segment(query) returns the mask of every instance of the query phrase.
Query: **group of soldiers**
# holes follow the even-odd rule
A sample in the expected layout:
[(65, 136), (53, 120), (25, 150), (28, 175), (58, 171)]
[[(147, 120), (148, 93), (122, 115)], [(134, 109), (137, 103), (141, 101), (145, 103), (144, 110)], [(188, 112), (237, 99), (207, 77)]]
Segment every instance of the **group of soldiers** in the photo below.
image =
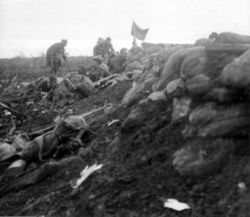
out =
[[(49, 47), (46, 53), (47, 66), (51, 68), (51, 71), (49, 75), (51, 90), (49, 95), (53, 95), (54, 90), (56, 86), (57, 78), (57, 74), (58, 70), (64, 61), (66, 61), (65, 47), (67, 46), (67, 39), (62, 39), (61, 42), (53, 44), (53, 45)], [(107, 64), (109, 57), (115, 52), (111, 42), (111, 38), (107, 37), (106, 39), (99, 38), (96, 45), (93, 50), (94, 57), (95, 56), (97, 56), (102, 58), (103, 62)]]
[[(66, 61), (65, 48), (67, 44), (67, 40), (66, 39), (62, 39), (61, 42), (53, 44), (53, 45), (49, 47), (46, 54), (47, 58), (47, 66), (51, 67), (52, 72), (55, 73), (57, 72), (63, 61)], [(104, 60), (104, 62), (107, 62), (108, 59), (111, 54), (115, 52), (113, 46), (111, 42), (111, 38), (109, 37), (108, 37), (105, 39), (99, 38), (97, 42), (97, 44), (94, 48), (93, 52), (94, 56), (101, 56)]]

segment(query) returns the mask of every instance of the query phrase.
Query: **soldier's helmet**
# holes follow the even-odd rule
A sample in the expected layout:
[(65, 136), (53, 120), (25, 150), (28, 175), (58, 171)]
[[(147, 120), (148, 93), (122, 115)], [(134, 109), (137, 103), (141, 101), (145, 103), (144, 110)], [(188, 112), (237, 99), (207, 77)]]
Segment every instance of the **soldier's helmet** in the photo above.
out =
[(61, 41), (62, 45), (63, 43), (66, 47), (67, 43), (67, 39), (62, 39)]
[(212, 32), (209, 36), (209, 39), (217, 39), (218, 35), (216, 32)]

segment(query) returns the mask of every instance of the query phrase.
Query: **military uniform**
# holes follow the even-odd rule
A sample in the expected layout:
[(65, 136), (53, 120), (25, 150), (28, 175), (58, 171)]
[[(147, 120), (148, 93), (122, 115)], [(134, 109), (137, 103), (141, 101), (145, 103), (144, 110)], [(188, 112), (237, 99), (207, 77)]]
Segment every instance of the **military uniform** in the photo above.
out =
[(57, 72), (58, 69), (61, 65), (64, 59), (65, 60), (66, 60), (65, 51), (64, 46), (65, 48), (65, 43), (64, 45), (61, 41), (60, 43), (56, 43), (54, 44), (48, 49), (46, 54), (47, 58), (47, 66), (51, 67), (54, 72)]
[(100, 41), (94, 48), (94, 51), (93, 52), (95, 56), (101, 55), (99, 56), (102, 56), (105, 60), (110, 54), (110, 52), (114, 52), (113, 46), (112, 45), (110, 41), (108, 40), (102, 40), (104, 41)]
[(49, 76), (49, 81), (51, 89), (51, 90), (49, 93), (49, 98), (51, 98), (55, 89), (57, 81), (57, 75), (56, 75), (59, 68), (66, 59), (64, 46), (65, 47), (67, 43), (67, 40), (62, 40), (61, 42), (53, 44), (51, 47), (49, 47), (46, 53), (47, 61), (47, 67), (48, 65), (51, 69), (51, 72)]

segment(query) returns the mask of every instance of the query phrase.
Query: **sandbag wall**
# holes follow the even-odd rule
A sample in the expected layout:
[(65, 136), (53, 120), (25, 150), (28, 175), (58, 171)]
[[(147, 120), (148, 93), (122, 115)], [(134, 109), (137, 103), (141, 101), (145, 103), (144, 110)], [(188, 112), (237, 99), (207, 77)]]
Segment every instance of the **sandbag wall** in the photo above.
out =
[(250, 68), (250, 50), (248, 46), (216, 43), (218, 44), (210, 44), (205, 47), (195, 47), (183, 49), (174, 53), (166, 63), (159, 79), (153, 86), (155, 91), (164, 92), (168, 99), (172, 99), (173, 112), (172, 115), (172, 123), (184, 122), (186, 125), (181, 134), (186, 138), (186, 143), (183, 148), (177, 151), (174, 155), (173, 165), (178, 170), (181, 175), (196, 176), (208, 175), (212, 172), (216, 171), (221, 168), (235, 148), (236, 144), (241, 145), (248, 142), (250, 118), (249, 117), (249, 106)]
[(132, 88), (127, 92), (122, 101), (122, 105), (129, 106), (136, 104), (141, 100), (147, 97), (153, 90), (152, 86), (156, 83), (161, 75), (163, 69), (165, 64), (172, 55), (179, 50), (183, 49), (187, 45), (175, 45), (167, 48), (165, 46), (161, 47), (157, 46), (154, 50), (154, 52), (149, 52), (142, 48), (138, 47), (132, 48), (130, 52), (129, 51), (128, 62), (126, 68), (127, 73), (131, 72), (131, 76), (134, 80)]

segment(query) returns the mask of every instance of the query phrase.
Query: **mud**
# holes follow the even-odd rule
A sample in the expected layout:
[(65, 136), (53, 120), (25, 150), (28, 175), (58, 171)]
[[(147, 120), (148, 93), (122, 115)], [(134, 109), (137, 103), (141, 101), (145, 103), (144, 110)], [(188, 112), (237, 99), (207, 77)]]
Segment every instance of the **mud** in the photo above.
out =
[[(66, 166), (40, 182), (29, 186), (17, 192), (11, 192), (0, 199), (0, 215), (38, 215), (53, 216), (122, 217), (188, 217), (192, 216), (199, 217), (250, 216), (249, 207), (249, 189), (240, 190), (238, 183), (243, 182), (248, 187), (250, 183), (250, 163), (249, 156), (250, 152), (248, 142), (239, 140), (235, 145), (234, 151), (215, 174), (210, 174), (204, 177), (181, 177), (172, 165), (172, 154), (188, 142), (181, 136), (181, 132), (184, 128), (187, 120), (183, 119), (177, 123), (171, 123), (171, 102), (149, 102), (128, 108), (121, 107), (120, 103), (123, 96), (132, 83), (127, 81), (117, 84), (80, 101), (69, 107), (74, 109), (76, 114), (80, 114), (101, 106), (105, 103), (113, 103), (115, 110), (109, 113), (102, 113), (95, 116), (89, 121), (91, 128), (96, 135), (88, 141), (85, 148), (78, 150), (83, 162), (76, 162)], [(87, 165), (91, 165), (96, 162), (104, 164), (103, 168), (87, 179), (78, 190), (74, 191), (71, 186), (71, 181), (79, 176), (80, 171)], [(179, 212), (162, 207), (166, 198), (174, 198), (187, 203), (191, 206), (190, 210)], [(108, 127), (106, 123), (114, 119), (120, 119), (120, 123)], [(205, 143), (209, 147), (209, 140)]]

